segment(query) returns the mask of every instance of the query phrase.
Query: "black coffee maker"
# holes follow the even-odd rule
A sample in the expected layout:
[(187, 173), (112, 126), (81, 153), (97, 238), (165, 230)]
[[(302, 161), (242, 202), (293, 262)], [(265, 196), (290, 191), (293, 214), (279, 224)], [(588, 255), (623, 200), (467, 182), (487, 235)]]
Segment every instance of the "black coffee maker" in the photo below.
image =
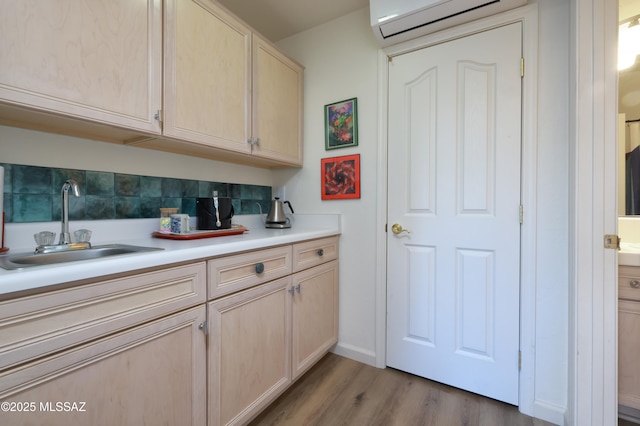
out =
[(234, 213), (234, 209), (230, 198), (226, 197), (218, 197), (218, 192), (214, 190), (212, 198), (196, 198), (197, 230), (208, 230), (227, 229), (231, 228), (231, 224)]

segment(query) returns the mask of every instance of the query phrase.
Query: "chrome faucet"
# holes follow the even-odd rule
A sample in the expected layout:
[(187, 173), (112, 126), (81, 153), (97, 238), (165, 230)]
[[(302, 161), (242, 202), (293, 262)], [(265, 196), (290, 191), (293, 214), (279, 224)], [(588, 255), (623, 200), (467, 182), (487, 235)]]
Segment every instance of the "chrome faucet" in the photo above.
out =
[(69, 229), (69, 190), (72, 189), (75, 197), (79, 197), (80, 193), (78, 185), (75, 180), (69, 179), (63, 184), (61, 191), (62, 204), (61, 209), (61, 232), (59, 242), (60, 245), (66, 245), (71, 244), (71, 241)]

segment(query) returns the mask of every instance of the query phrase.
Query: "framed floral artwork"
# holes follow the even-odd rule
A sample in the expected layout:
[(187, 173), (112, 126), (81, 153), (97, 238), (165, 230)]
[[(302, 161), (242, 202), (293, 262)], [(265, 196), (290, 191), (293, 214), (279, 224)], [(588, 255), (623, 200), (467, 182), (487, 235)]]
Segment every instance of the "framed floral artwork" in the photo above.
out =
[(326, 150), (348, 147), (358, 145), (357, 118), (357, 98), (353, 98), (330, 104), (325, 105), (325, 146)]
[(322, 200), (343, 199), (360, 198), (360, 154), (321, 159), (321, 190)]

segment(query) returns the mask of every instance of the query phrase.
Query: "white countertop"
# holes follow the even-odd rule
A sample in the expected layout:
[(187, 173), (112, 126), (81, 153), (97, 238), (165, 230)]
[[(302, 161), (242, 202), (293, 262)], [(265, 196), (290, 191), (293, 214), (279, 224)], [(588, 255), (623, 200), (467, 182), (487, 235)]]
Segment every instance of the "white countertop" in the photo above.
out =
[[(28, 290), (33, 290), (52, 285), (176, 263), (190, 261), (272, 246), (337, 235), (341, 232), (341, 216), (336, 214), (313, 215), (295, 214), (290, 229), (265, 229), (259, 215), (243, 215), (234, 217), (233, 223), (245, 226), (249, 231), (239, 235), (189, 240), (170, 240), (151, 237), (151, 233), (158, 228), (159, 219), (142, 219), (95, 221), (71, 221), (70, 226), (71, 234), (75, 230), (84, 228), (92, 230), (91, 242), (94, 246), (113, 243), (162, 248), (163, 250), (122, 255), (99, 259), (30, 267), (18, 270), (10, 270), (0, 269), (0, 295)], [(7, 255), (25, 252), (33, 252), (35, 245), (33, 234), (46, 230), (60, 233), (60, 222), (45, 222), (47, 223), (7, 224), (5, 230), (5, 246), (11, 248)]]
[(622, 242), (620, 245), (620, 250), (618, 253), (618, 265), (623, 266), (640, 266), (640, 243), (628, 243)]

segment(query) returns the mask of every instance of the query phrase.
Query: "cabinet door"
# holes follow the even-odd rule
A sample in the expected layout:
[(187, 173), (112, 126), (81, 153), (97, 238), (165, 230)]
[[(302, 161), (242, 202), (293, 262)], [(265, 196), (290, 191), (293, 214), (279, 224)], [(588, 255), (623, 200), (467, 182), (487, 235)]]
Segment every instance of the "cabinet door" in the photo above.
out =
[(278, 51), (266, 41), (254, 34), (253, 39), (253, 117), (252, 136), (254, 141), (258, 141), (253, 148), (253, 155), (275, 160), (284, 164), (302, 166), (303, 78), (303, 68)]
[(44, 0), (0, 0), (0, 27), (3, 33), (0, 42), (0, 103), (24, 106), (40, 111), (57, 113), (125, 128), (160, 134), (160, 123), (153, 117), (161, 105), (162, 59), (162, 13), (160, 0), (135, 1), (125, 0)]
[(291, 343), (290, 330), (291, 296), (289, 291), (291, 286), (291, 277), (286, 277), (209, 303), (209, 421), (210, 425), (245, 424), (261, 411), (265, 406), (276, 398), (290, 383), (290, 359)]
[(335, 260), (293, 275), (293, 287), (295, 291), (293, 298), (292, 314), (292, 367), (294, 380), (302, 374), (326, 353), (338, 341), (338, 262)]
[(206, 338), (199, 326), (205, 319), (205, 307), (203, 305), (126, 331), (4, 372), (0, 374), (0, 399), (8, 409), (2, 412), (3, 424), (90, 425), (206, 425)]
[(619, 333), (618, 344), (618, 370), (619, 379), (618, 383), (619, 391), (619, 404), (623, 406), (640, 410), (640, 369), (638, 365), (638, 355), (640, 352), (640, 302), (636, 301), (623, 300), (619, 300), (619, 310), (618, 329)]
[(252, 148), (249, 144), (250, 84), (250, 51), (251, 33), (249, 28), (209, 0), (166, 0), (165, 5), (165, 38), (164, 123), (164, 134), (175, 138), (239, 152), (249, 153)]

